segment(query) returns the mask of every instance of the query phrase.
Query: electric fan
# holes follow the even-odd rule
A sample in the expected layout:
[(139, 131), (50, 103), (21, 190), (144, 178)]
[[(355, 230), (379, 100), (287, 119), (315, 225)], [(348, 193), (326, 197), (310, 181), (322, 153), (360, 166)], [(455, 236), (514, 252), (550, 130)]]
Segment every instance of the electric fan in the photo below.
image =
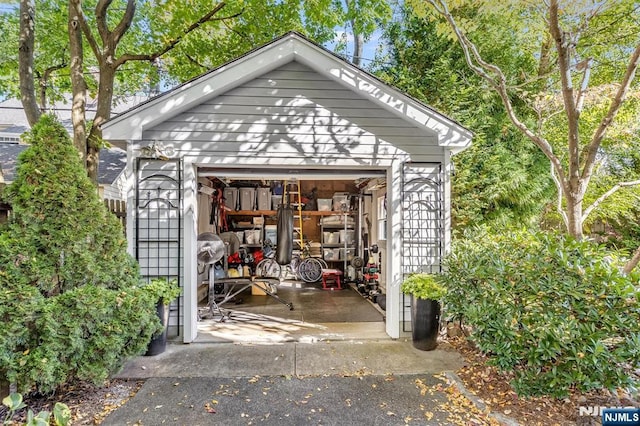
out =
[(222, 259), (225, 255), (226, 251), (224, 241), (216, 234), (209, 232), (198, 234), (197, 243), (197, 262), (205, 268), (209, 268), (208, 275), (210, 295), (212, 294), (214, 286), (214, 264)]
[(210, 232), (200, 233), (197, 239), (197, 258), (198, 262), (204, 265), (211, 265), (222, 259), (225, 254), (225, 245), (223, 240), (216, 234)]

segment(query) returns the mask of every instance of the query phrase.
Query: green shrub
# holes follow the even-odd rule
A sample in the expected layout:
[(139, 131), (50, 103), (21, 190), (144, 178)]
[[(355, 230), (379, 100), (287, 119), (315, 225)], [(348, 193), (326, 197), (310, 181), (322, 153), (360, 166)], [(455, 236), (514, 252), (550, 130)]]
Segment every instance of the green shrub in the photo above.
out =
[(404, 280), (401, 286), (401, 291), (406, 294), (412, 295), (418, 299), (439, 300), (443, 298), (446, 293), (446, 289), (438, 280), (438, 276), (432, 274), (422, 273), (417, 273), (409, 276)]
[(35, 385), (40, 391), (51, 391), (61, 384), (77, 379), (90, 381), (98, 385), (104, 382), (110, 374), (117, 372), (127, 358), (144, 353), (152, 335), (161, 329), (159, 318), (155, 315), (156, 295), (141, 288), (132, 288), (128, 290), (115, 290), (92, 286), (84, 286), (45, 300), (40, 306), (40, 310), (34, 323), (35, 331), (26, 348), (21, 347), (14, 354), (15, 361), (8, 377), (19, 384), (24, 391)]
[(88, 178), (80, 160), (78, 152), (73, 146), (65, 128), (52, 117), (45, 114), (24, 138), (32, 145), (19, 156), (16, 177), (13, 183), (4, 190), (3, 197), (11, 204), (13, 211), (12, 220), (7, 224), (0, 242), (0, 264), (12, 280), (38, 287), (44, 295), (54, 295), (79, 286), (89, 284), (112, 288), (125, 288), (136, 284), (139, 278), (137, 265), (126, 252), (126, 243), (120, 223), (105, 207), (98, 196), (96, 187)]
[(142, 287), (136, 262), (127, 253), (122, 227), (114, 216), (107, 211), (98, 196), (97, 189), (89, 179), (65, 129), (50, 116), (43, 116), (26, 137), (32, 145), (19, 156), (16, 180), (2, 193), (14, 208), (11, 220), (0, 228), (0, 327), (0, 375), (17, 384), (21, 393), (35, 389), (42, 392), (52, 391), (62, 384), (79, 379), (100, 383), (119, 368), (127, 358), (144, 352), (151, 338), (161, 327), (156, 311), (156, 303), (164, 294), (158, 289)]
[(635, 272), (626, 277), (620, 272), (621, 264), (614, 254), (597, 245), (551, 234), (532, 234), (525, 232), (505, 232), (500, 235), (481, 234), (458, 243), (445, 261), (447, 273), (444, 277), (448, 292), (445, 299), (447, 315), (463, 318), (473, 329), (472, 338), (481, 350), (492, 357), (492, 362), (503, 370), (515, 372), (514, 387), (521, 395), (549, 395), (564, 397), (572, 387), (584, 391), (602, 387), (610, 389), (630, 384), (629, 368), (638, 368), (640, 361), (640, 293), (637, 286), (639, 275)]

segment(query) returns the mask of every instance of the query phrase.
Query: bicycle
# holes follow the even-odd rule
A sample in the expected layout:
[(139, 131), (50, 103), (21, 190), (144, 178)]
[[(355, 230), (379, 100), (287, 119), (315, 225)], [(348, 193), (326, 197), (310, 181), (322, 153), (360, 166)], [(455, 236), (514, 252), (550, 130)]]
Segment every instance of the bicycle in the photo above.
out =
[[(286, 266), (294, 277), (308, 283), (318, 282), (322, 276), (322, 269), (328, 269), (326, 262), (322, 259), (309, 256), (309, 249), (306, 243), (302, 248), (302, 254), (294, 254), (291, 262)], [(280, 280), (284, 279), (282, 265), (278, 264), (274, 257), (275, 253), (272, 248), (270, 241), (266, 240), (265, 245), (264, 254), (265, 258), (256, 265), (256, 275), (266, 278), (271, 278)]]

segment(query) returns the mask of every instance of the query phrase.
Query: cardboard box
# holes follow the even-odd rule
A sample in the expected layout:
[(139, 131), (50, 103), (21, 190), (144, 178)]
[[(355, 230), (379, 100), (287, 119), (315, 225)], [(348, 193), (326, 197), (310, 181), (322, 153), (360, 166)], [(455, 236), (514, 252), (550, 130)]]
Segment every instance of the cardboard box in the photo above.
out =
[(269, 284), (267, 282), (261, 281), (255, 281), (251, 287), (251, 294), (254, 295), (267, 295), (267, 293), (262, 289), (268, 289)]

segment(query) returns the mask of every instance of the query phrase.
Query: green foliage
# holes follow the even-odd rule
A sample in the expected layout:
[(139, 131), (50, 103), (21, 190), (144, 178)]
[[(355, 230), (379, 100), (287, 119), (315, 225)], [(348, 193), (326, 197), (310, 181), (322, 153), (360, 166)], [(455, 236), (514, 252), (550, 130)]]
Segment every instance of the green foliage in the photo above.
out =
[[(7, 409), (7, 414), (3, 424), (8, 425), (13, 423), (12, 419), (18, 411), (26, 407), (21, 394), (17, 393), (13, 393), (3, 399), (2, 403)], [(71, 412), (67, 405), (59, 402), (54, 405), (53, 416), (53, 425), (58, 426), (65, 426), (71, 423)], [(26, 418), (26, 426), (49, 426), (51, 422), (51, 413), (44, 411), (34, 414), (32, 410), (28, 410)]]
[(498, 235), (479, 232), (458, 243), (446, 261), (447, 272), (443, 279), (448, 289), (445, 302), (448, 315), (464, 319), (473, 329), (471, 337), (481, 350), (490, 355), (493, 363), (503, 370), (515, 372), (514, 387), (519, 394), (565, 396), (573, 388), (583, 391), (605, 387), (610, 389), (630, 384), (629, 368), (638, 368), (640, 362), (640, 294), (638, 283), (640, 274), (623, 275), (620, 271), (621, 264), (615, 254), (597, 245), (551, 234), (506, 231)]
[(0, 330), (0, 371), (22, 391), (30, 391), (33, 387), (42, 392), (54, 391), (59, 385), (78, 379), (91, 381), (98, 385), (119, 368), (127, 358), (144, 352), (151, 338), (161, 327), (155, 311), (158, 298), (168, 294), (142, 288), (136, 263), (126, 252), (126, 245), (121, 226), (99, 199), (96, 189), (87, 177), (65, 129), (50, 116), (44, 115), (27, 136), (31, 145), (19, 158), (17, 177), (4, 193), (13, 208), (12, 219), (0, 229), (0, 320), (4, 326)]
[(94, 285), (117, 289), (137, 284), (139, 277), (136, 264), (126, 252), (126, 243), (120, 223), (104, 206), (97, 194), (96, 188), (88, 178), (65, 128), (52, 117), (45, 115), (24, 138), (32, 145), (20, 155), (16, 178), (5, 190), (3, 195), (13, 207), (13, 218), (0, 236), (0, 264), (11, 279), (22, 283), (36, 286), (45, 296), (58, 294), (81, 285)]
[[(416, 18), (408, 9), (384, 32), (389, 48), (389, 57), (375, 69), (378, 76), (459, 121), (475, 133), (471, 148), (453, 157), (456, 173), (453, 180), (452, 217), (455, 228), (460, 231), (469, 226), (487, 224), (491, 226), (530, 225), (537, 223), (544, 206), (553, 198), (555, 188), (549, 174), (548, 160), (512, 127), (498, 97), (491, 93), (481, 79), (466, 67), (461, 47), (445, 36), (438, 34), (435, 23)], [(522, 64), (528, 68), (533, 66), (524, 60), (521, 53), (508, 46), (507, 41), (515, 34), (505, 31), (500, 21), (482, 20), (483, 37), (492, 39), (487, 52), (490, 59), (511, 58), (515, 64)], [(480, 14), (474, 20), (484, 19)]]
[(446, 289), (439, 281), (436, 275), (424, 273), (417, 273), (409, 276), (404, 280), (401, 286), (401, 291), (406, 294), (410, 294), (419, 299), (438, 300), (442, 299), (446, 293)]
[[(24, 391), (34, 385), (41, 391), (51, 391), (61, 384), (77, 379), (90, 381), (96, 384), (102, 384), (109, 375), (117, 371), (128, 357), (143, 354), (152, 335), (162, 328), (155, 313), (156, 295), (139, 288), (132, 288), (126, 291), (120, 291), (93, 286), (83, 286), (50, 298), (39, 304), (29, 337), (23, 344), (10, 347), (10, 363), (7, 367), (9, 379), (16, 381)], [(2, 301), (12, 306), (12, 300)]]
[(168, 305), (180, 295), (181, 289), (177, 284), (176, 280), (169, 281), (164, 278), (157, 278), (159, 279), (154, 279), (148, 284), (144, 285), (143, 289), (156, 297), (156, 300), (161, 300), (164, 305)]

